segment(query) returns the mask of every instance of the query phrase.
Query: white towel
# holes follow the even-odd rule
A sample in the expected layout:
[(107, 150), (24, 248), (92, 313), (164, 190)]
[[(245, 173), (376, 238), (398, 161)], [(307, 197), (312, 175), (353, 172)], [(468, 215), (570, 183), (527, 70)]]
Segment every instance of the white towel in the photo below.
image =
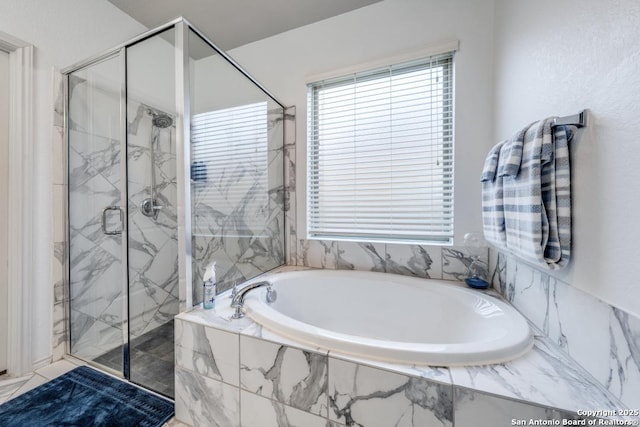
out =
[(546, 119), (534, 123), (522, 129), (511, 138), (496, 145), (487, 156), (481, 180), (483, 188), (483, 223), (486, 239), (495, 245), (536, 265), (549, 269), (560, 269), (568, 263), (570, 252), (571, 207), (570, 198), (570, 176), (568, 143), (573, 133), (571, 127), (558, 126), (552, 129), (553, 119)]

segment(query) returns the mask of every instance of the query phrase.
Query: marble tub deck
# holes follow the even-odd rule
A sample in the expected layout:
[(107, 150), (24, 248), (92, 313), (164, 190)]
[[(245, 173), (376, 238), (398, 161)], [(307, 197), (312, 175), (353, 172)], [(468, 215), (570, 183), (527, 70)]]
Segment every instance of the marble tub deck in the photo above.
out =
[[(368, 398), (391, 393), (383, 385), (373, 393), (370, 378), (361, 380), (369, 389), (367, 396), (358, 395), (356, 384), (362, 371), (370, 371), (380, 378), (395, 374), (405, 380), (425, 381), (431, 387), (436, 387), (439, 401), (450, 399), (455, 407), (446, 409), (455, 413), (455, 426), (474, 425), (474, 420), (493, 420), (501, 425), (519, 415), (545, 419), (581, 419), (575, 415), (578, 411), (595, 409), (616, 411), (626, 407), (575, 362), (553, 344), (532, 325), (535, 341), (533, 349), (522, 357), (506, 363), (486, 366), (438, 367), (407, 365), (370, 360), (337, 353), (297, 342), (265, 329), (248, 318), (231, 320), (232, 310), (229, 306), (229, 291), (217, 298), (215, 310), (196, 309), (176, 316), (176, 355), (179, 372), (209, 375), (196, 365), (218, 364), (218, 370), (214, 378), (240, 388), (242, 400), (251, 388), (247, 388), (247, 372), (261, 372), (266, 379), (266, 372), (274, 375), (274, 360), (254, 363), (254, 369), (246, 365), (247, 358), (261, 358), (256, 355), (242, 355), (238, 349), (229, 353), (228, 348), (234, 345), (214, 345), (216, 337), (239, 336), (239, 348), (259, 346), (261, 340), (273, 346), (271, 353), (285, 348), (298, 349), (309, 359), (310, 355), (324, 357), (329, 370), (343, 370), (353, 383), (341, 385), (335, 379), (323, 388), (329, 403), (319, 403), (329, 420), (337, 425), (351, 425), (343, 415), (349, 412), (353, 403), (363, 406)], [(233, 358), (245, 360), (237, 363), (240, 370), (240, 379), (232, 378), (238, 374), (224, 364)], [(382, 414), (383, 409), (377, 409), (381, 399), (376, 399), (379, 403), (371, 402), (365, 411)], [(442, 425), (453, 425), (453, 417), (449, 423), (445, 413)], [(307, 412), (320, 414), (320, 408), (310, 407)], [(401, 391), (407, 399), (412, 390), (405, 389)], [(254, 393), (260, 395), (264, 387), (260, 385)], [(487, 291), (492, 297), (501, 298), (494, 291)], [(210, 361), (202, 359), (208, 354), (216, 360)], [(180, 390), (177, 390), (176, 400), (178, 417), (178, 405)], [(269, 353), (262, 347), (255, 354)], [(293, 375), (278, 371), (279, 376)], [(197, 349), (200, 345), (211, 349)], [(449, 397), (442, 399), (442, 393)]]

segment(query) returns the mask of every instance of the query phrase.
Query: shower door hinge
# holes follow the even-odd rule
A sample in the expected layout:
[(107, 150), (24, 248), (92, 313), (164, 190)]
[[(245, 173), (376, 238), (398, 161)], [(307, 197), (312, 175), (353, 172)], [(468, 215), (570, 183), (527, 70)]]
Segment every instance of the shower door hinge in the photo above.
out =
[[(109, 206), (104, 208), (102, 212), (102, 216), (101, 220), (102, 230), (105, 235), (118, 235), (122, 234), (124, 221), (124, 215), (122, 209), (118, 206)], [(119, 211), (120, 228), (116, 230), (107, 230), (107, 213), (110, 211)]]

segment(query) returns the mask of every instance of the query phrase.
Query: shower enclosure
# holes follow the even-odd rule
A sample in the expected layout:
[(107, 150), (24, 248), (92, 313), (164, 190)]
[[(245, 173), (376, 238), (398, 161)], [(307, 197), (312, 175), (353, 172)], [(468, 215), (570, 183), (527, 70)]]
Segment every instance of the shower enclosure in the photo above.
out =
[(173, 316), (201, 302), (201, 279), (205, 266), (216, 261), (219, 292), (284, 263), (283, 138), (284, 106), (182, 17), (110, 51), (63, 70), (66, 80), (66, 109), (68, 176), (68, 233), (69, 353), (90, 363), (164, 395), (173, 397)]

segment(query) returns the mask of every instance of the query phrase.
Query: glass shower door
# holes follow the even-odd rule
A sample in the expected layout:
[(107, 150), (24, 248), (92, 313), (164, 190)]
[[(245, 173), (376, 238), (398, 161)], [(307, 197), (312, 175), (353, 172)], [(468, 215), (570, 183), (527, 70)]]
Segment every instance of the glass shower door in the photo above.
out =
[(174, 333), (173, 318), (179, 311), (176, 147), (175, 30), (172, 28), (126, 48), (127, 61), (126, 68), (127, 105), (128, 237), (130, 380), (160, 393), (174, 397)]
[(103, 365), (118, 374), (123, 375), (123, 353), (126, 341), (126, 297), (124, 259), (126, 263), (123, 223), (125, 202), (121, 188), (123, 174), (121, 132), (122, 55), (118, 54), (69, 74), (68, 87), (68, 163), (69, 225), (70, 339), (71, 353), (83, 359)]
[(70, 73), (68, 83), (69, 198), (70, 336), (72, 354), (159, 393), (174, 397), (174, 353), (173, 318), (179, 310), (177, 224), (176, 119), (174, 28), (121, 49), (118, 54)]
[[(173, 320), (181, 306), (188, 308), (201, 301), (201, 273), (207, 264), (217, 261), (219, 292), (284, 263), (284, 108), (211, 42), (184, 22), (177, 22), (138, 37), (115, 53), (66, 70), (68, 79), (67, 120), (69, 163), (68, 188), (70, 319), (71, 354), (164, 395), (174, 396), (174, 349)], [(179, 272), (184, 283), (180, 289)]]

